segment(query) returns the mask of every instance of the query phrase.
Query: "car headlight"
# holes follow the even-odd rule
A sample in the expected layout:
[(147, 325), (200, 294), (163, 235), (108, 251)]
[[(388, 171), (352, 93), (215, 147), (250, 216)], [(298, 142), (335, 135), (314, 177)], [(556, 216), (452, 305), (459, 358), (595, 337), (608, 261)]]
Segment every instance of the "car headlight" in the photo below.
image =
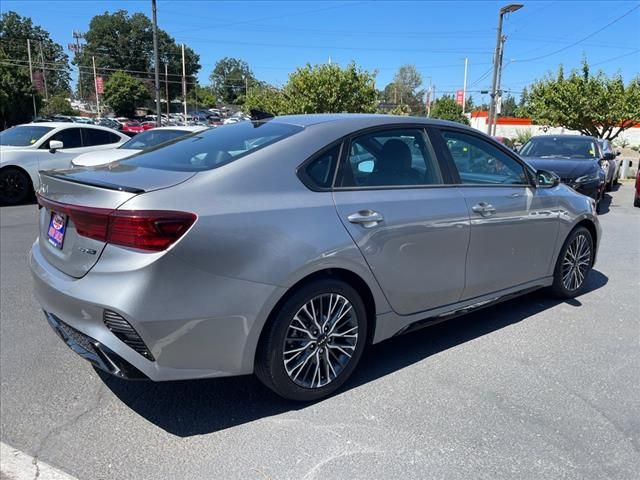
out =
[(599, 180), (599, 177), (598, 172), (594, 172), (596, 173), (592, 173), (585, 175), (576, 178), (574, 182), (578, 184), (581, 183), (586, 183)]

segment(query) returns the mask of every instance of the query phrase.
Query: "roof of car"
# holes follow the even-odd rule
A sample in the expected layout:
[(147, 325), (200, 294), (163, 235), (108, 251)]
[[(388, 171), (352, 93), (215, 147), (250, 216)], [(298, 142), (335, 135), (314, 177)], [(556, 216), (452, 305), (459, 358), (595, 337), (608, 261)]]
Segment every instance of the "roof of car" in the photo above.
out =
[(102, 130), (113, 131), (112, 129), (103, 126), (90, 124), (71, 122), (34, 122), (17, 126), (40, 126), (53, 128), (64, 127), (70, 128), (74, 127), (89, 128), (94, 128)]
[(328, 114), (315, 114), (293, 115), (280, 116), (274, 117), (274, 120), (283, 123), (288, 123), (306, 127), (318, 124), (330, 122), (338, 122), (354, 126), (375, 124), (414, 123), (418, 123), (447, 126), (458, 126), (469, 127), (460, 123), (444, 120), (440, 120), (423, 117), (416, 117), (381, 114), (330, 113)]
[(576, 134), (546, 134), (542, 135), (538, 135), (530, 137), (533, 139), (536, 138), (545, 138), (554, 137), (569, 138), (594, 139), (598, 140), (595, 137)]

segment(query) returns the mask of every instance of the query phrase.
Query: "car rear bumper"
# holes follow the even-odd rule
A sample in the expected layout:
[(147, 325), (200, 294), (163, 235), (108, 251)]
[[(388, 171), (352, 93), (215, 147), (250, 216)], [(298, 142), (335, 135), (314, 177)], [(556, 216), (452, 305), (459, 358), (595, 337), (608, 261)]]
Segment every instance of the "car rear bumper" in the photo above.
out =
[[(92, 271), (79, 279), (65, 275), (46, 261), (36, 241), (31, 250), (30, 265), (34, 281), (34, 294), (44, 310), (51, 326), (72, 349), (99, 368), (125, 378), (147, 378), (158, 381), (228, 376), (252, 373), (255, 353), (261, 330), (271, 310), (284, 291), (279, 287), (213, 275), (186, 264), (169, 254), (154, 262), (136, 269), (123, 264), (124, 271), (99, 271), (101, 260)], [(105, 311), (114, 312), (130, 324), (149, 352), (147, 357), (114, 333)]]

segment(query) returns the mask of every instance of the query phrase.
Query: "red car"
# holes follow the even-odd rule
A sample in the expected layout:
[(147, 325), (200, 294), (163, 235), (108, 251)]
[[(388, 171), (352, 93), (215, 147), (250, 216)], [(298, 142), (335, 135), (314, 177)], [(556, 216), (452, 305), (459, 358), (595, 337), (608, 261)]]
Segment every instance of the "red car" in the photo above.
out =
[(639, 166), (638, 171), (636, 178), (635, 187), (634, 206), (636, 207), (640, 207), (640, 168)]
[(122, 129), (121, 128), (122, 133), (129, 134), (136, 134), (146, 130), (145, 129), (139, 122), (135, 121), (129, 121), (124, 123)]
[(155, 121), (146, 121), (141, 124), (144, 131), (146, 131), (154, 128), (157, 126)]

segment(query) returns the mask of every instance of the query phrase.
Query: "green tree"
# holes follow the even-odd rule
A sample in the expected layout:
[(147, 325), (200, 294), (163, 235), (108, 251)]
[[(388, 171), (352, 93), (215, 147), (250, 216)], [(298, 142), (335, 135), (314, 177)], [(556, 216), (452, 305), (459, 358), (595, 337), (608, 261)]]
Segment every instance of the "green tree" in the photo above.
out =
[(622, 132), (640, 121), (640, 76), (635, 77), (626, 86), (620, 74), (609, 78), (601, 71), (595, 75), (591, 74), (587, 61), (584, 59), (581, 71), (573, 70), (566, 79), (561, 65), (555, 77), (550, 76), (531, 85), (526, 95), (526, 110), (536, 123), (553, 125), (579, 131), (584, 134), (613, 140)]
[(433, 101), (431, 108), (431, 117), (440, 119), (449, 120), (469, 125), (469, 120), (462, 112), (462, 107), (455, 100), (453, 96), (445, 95)]
[(271, 113), (275, 115), (281, 115), (290, 113), (284, 93), (274, 87), (266, 85), (268, 86), (257, 86), (249, 89), (244, 102), (243, 109), (247, 114), (253, 109)]
[(246, 62), (241, 59), (226, 57), (217, 62), (209, 78), (213, 86), (214, 91), (220, 101), (229, 104), (239, 104), (244, 98), (249, 87), (255, 86), (256, 82), (255, 76)]
[(34, 24), (29, 17), (23, 17), (12, 11), (0, 14), (0, 47), (4, 52), (7, 62), (14, 64), (14, 72), (19, 69), (28, 74), (28, 57), (27, 38), (31, 44), (31, 52), (34, 70), (41, 70), (42, 60), (45, 64), (45, 72), (47, 83), (47, 89), (49, 96), (69, 91), (70, 73), (68, 58), (62, 46), (52, 41), (47, 31)]
[(36, 93), (31, 83), (29, 74), (22, 69), (9, 65), (6, 61), (6, 56), (0, 47), (0, 129), (4, 129), (14, 125), (27, 122), (31, 120), (33, 115), (33, 98), (35, 95), (38, 111), (40, 106), (40, 98)]
[(132, 117), (135, 113), (136, 108), (142, 103), (150, 98), (148, 90), (142, 82), (134, 77), (124, 72), (115, 72), (104, 85), (104, 100), (114, 111), (119, 116)]
[(211, 108), (216, 107), (217, 103), (215, 95), (210, 87), (205, 87), (200, 85), (196, 85), (188, 94), (187, 99), (187, 103), (190, 105), (195, 105), (199, 108)]
[(50, 97), (48, 101), (42, 110), (42, 115), (53, 115), (57, 114), (66, 115), (76, 115), (79, 113), (72, 108), (67, 94), (62, 93)]
[(336, 64), (307, 65), (299, 68), (290, 75), (287, 83), (282, 90), (289, 113), (320, 113), (343, 112), (375, 112), (377, 105), (377, 92), (375, 86), (375, 74), (358, 68), (353, 62), (344, 69)]
[(421, 75), (417, 70), (415, 66), (407, 64), (400, 67), (392, 82), (387, 85), (383, 91), (382, 95), (383, 101), (396, 104), (400, 106), (405, 105), (409, 107), (409, 114), (414, 115), (423, 115), (425, 112), (425, 106), (423, 100), (425, 92), (421, 87), (423, 80)]
[(511, 117), (515, 117), (518, 108), (518, 104), (513, 96), (508, 94), (503, 98), (502, 102), (500, 116)]
[[(125, 10), (119, 10), (113, 13), (106, 13), (93, 17), (85, 36), (86, 43), (80, 53), (75, 56), (73, 63), (80, 66), (82, 74), (82, 86), (83, 94), (93, 99), (94, 93), (92, 66), (92, 58), (94, 56), (98, 73), (106, 77), (118, 70), (130, 73), (140, 80), (154, 81), (154, 69), (152, 23), (148, 17), (141, 13), (130, 14)], [(181, 77), (182, 73), (181, 46), (162, 29), (158, 29), (158, 43), (161, 85), (161, 92), (164, 92), (164, 65), (167, 65), (169, 94), (171, 100), (182, 95)], [(185, 47), (185, 70), (187, 78), (187, 90), (190, 91), (194, 85), (193, 76), (200, 70), (199, 57), (190, 47)]]

